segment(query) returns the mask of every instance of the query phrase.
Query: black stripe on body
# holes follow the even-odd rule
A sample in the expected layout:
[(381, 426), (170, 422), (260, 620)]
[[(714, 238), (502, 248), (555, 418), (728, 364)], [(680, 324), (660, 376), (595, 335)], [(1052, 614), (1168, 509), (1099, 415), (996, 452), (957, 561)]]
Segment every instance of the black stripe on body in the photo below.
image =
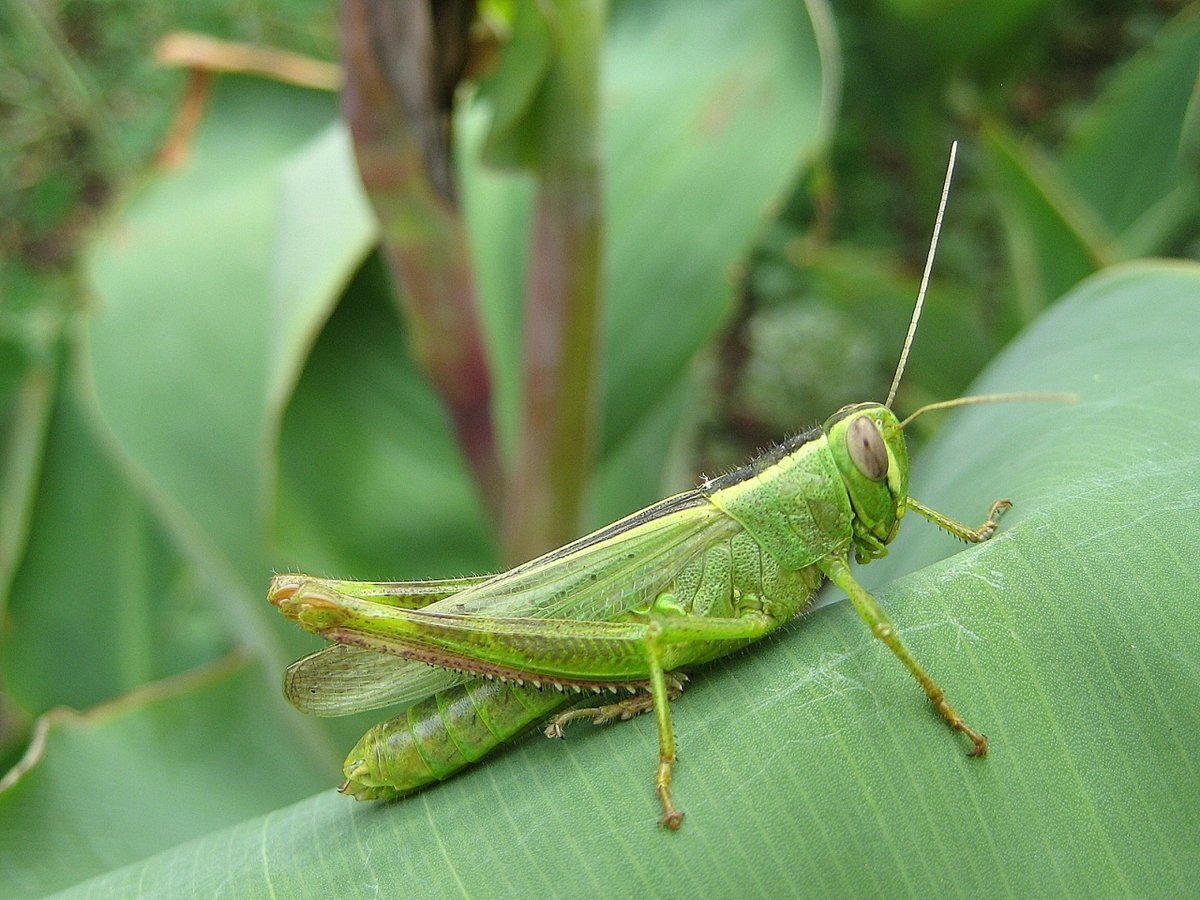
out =
[(795, 452), (808, 443), (822, 436), (824, 432), (820, 426), (786, 439), (779, 444), (756, 457), (747, 464), (706, 482), (701, 491), (704, 496), (709, 496), (721, 490), (756, 477)]

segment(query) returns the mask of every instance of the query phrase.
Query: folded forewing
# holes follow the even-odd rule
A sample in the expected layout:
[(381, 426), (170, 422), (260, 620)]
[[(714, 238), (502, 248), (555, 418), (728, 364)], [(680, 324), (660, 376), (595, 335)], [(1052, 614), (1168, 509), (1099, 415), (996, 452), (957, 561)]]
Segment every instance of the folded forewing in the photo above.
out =
[(672, 497), (541, 557), (424, 608), (426, 612), (510, 618), (518, 617), (610, 621), (629, 611), (647, 608), (695, 554), (740, 532), (742, 528), (699, 493), (694, 491)]

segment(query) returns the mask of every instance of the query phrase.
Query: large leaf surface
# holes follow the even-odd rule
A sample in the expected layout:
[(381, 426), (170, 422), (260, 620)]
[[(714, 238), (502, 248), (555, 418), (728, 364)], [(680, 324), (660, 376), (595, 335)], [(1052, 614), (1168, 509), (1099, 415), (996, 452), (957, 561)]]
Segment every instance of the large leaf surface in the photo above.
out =
[(92, 435), (75, 379), (64, 377), (47, 433), (45, 457), (32, 510), (30, 538), (11, 589), (6, 626), (0, 636), (0, 670), (10, 695), (31, 715), (60, 704), (82, 709), (118, 696), (142, 684), (202, 663), (228, 648), (229, 639), (214, 605), (206, 602), (208, 592), (203, 573), (188, 565), (131, 484)]
[(780, 637), (701, 673), (673, 709), (681, 752), (675, 795), (690, 817), (677, 835), (658, 830), (652, 782), (657, 743), (652, 720), (570, 732), (565, 743), (531, 739), (443, 785), (394, 804), (358, 805), (330, 793), (206, 837), (86, 885), (88, 893), (208, 895), (218, 889), (237, 895), (370, 896), (379, 892), (484, 895), (706, 894), (723, 893), (1183, 894), (1200, 878), (1197, 716), (1200, 634), (1192, 609), (1200, 584), (1200, 528), (1197, 519), (1200, 424), (1188, 411), (1200, 393), (1200, 269), (1191, 265), (1142, 264), (1109, 271), (1081, 286), (1007, 350), (985, 375), (979, 390), (1073, 389), (1081, 399), (1073, 406), (1028, 404), (963, 410), (917, 462), (912, 492), (947, 513), (974, 520), (1001, 494), (1016, 503), (996, 540), (966, 549), (922, 521), (907, 521), (892, 557), (864, 569), (909, 645), (968, 719), (991, 736), (993, 753), (985, 760), (969, 760), (901, 668), (842, 603), (820, 610)]
[[(188, 164), (171, 177), (161, 178), (137, 196), (95, 249), (90, 273), (101, 297), (100, 312), (89, 320), (90, 362), (101, 414), (123, 448), (146, 475), (152, 489), (218, 552), (232, 571), (242, 576), (261, 569), (263, 528), (270, 487), (263, 462), (271, 423), (266, 419), (270, 329), (280, 315), (268, 307), (274, 277), (273, 252), (279, 245), (283, 167), (331, 119), (336, 103), (332, 96), (249, 79), (222, 78)], [(244, 121), (257, 121), (258, 127), (246, 130)]]
[[(185, 557), (201, 569), (231, 633), (280, 659), (279, 634), (287, 632), (261, 604), (272, 484), (270, 463), (281, 398), (304, 354), (280, 344), (308, 341), (337, 296), (330, 287), (353, 272), (365, 251), (362, 229), (345, 229), (347, 253), (301, 267), (304, 252), (285, 223), (310, 222), (329, 206), (327, 192), (301, 189), (308, 161), (330, 142), (325, 129), (336, 111), (333, 96), (231, 75), (217, 80), (203, 121), (184, 165), (153, 180), (131, 198), (94, 245), (87, 273), (97, 295), (97, 310), (87, 321), (84, 367), (94, 386), (94, 401), (102, 431)], [(324, 309), (305, 291), (286, 292), (290, 275), (327, 287)], [(340, 170), (323, 175), (330, 182), (345, 183)], [(362, 205), (358, 195), (347, 194), (345, 203)], [(344, 223), (348, 217), (336, 212), (325, 218)], [(298, 197), (309, 199), (307, 213)]]
[(387, 300), (386, 273), (378, 258), (373, 257), (353, 281), (315, 345), (282, 422), (277, 532), (281, 566), (305, 571), (375, 573), (369, 577), (442, 577), (478, 571), (492, 560), (481, 507), (444, 411), (405, 348), (405, 334)]

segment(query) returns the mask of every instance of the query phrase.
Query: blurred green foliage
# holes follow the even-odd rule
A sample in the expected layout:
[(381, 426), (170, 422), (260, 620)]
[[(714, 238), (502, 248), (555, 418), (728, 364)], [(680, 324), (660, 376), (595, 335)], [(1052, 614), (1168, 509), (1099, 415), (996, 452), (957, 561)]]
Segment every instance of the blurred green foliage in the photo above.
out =
[(182, 73), (156, 66), (152, 51), (155, 40), (172, 30), (192, 30), (241, 41), (264, 43), (332, 59), (336, 52), (333, 5), (315, 0), (210, 0), (199, 4), (177, 0), (149, 4), (132, 0), (97, 3), (86, 0), (56, 0), (34, 3), (6, 0), (0, 11), (0, 167), (0, 258), (11, 264), (21, 259), (36, 270), (69, 264), (78, 249), (78, 231), (89, 222), (88, 212), (110, 197), (112, 189), (144, 167), (160, 140), (184, 89)]
[[(684, 0), (612, 0), (603, 50), (604, 318), (603, 444), (589, 487), (589, 524), (600, 524), (714, 472), (853, 401), (884, 396), (915, 294), (950, 139), (962, 140), (960, 165), (925, 315), (897, 407), (953, 397), (1063, 294), (1076, 298), (1003, 357), (988, 389), (1079, 389), (1089, 421), (1117, 430), (1119, 442), (1074, 426), (1063, 410), (978, 418), (925, 484), (947, 477), (952, 515), (1020, 486), (1010, 546), (963, 576), (977, 592), (968, 602), (949, 568), (923, 569), (884, 598), (944, 598), (928, 662), (946, 686), (968, 684), (1008, 741), (1034, 757), (1044, 791), (1076, 790), (1077, 818), (1056, 808), (1040, 819), (1046, 845), (1070, 831), (1062, 857), (1006, 873), (1001, 846), (1030, 850), (1006, 825), (1036, 818), (1039, 796), (1013, 761), (963, 770), (906, 692), (856, 622), (834, 610), (691, 689), (680, 714), (692, 850), (654, 834), (646, 722), (608, 730), (570, 750), (524, 746), (506, 757), (492, 786), (447, 785), (400, 808), (360, 809), (318, 798), (283, 815), (324, 823), (307, 860), (289, 849), (300, 828), (271, 829), (265, 819), (330, 782), (363, 721), (313, 724), (284, 708), (276, 686), (282, 664), (311, 645), (261, 599), (271, 567), (363, 578), (455, 576), (496, 566), (495, 539), (443, 408), (412, 357), (334, 95), (251, 77), (217, 75), (186, 163), (163, 170), (152, 157), (183, 95), (185, 75), (152, 65), (153, 41), (178, 27), (333, 58), (335, 6), (310, 0), (5, 3), (0, 11), (0, 774), (0, 835), (7, 892), (28, 897), (114, 873), (96, 889), (125, 894), (132, 872), (175, 895), (227, 883), (264, 891), (263, 874), (299, 895), (369, 881), (358, 855), (379, 854), (376, 884), (452, 874), (466, 848), (443, 825), (514, 835), (513, 869), (473, 888), (545, 890), (546, 860), (606, 885), (675, 894), (698, 858), (730, 886), (780, 886), (724, 844), (723, 808), (763, 847), (755, 828), (823, 829), (807, 862), (809, 883), (836, 890), (1020, 889), (1091, 871), (1132, 889), (1147, 884), (1134, 858), (1160, 860), (1163, 891), (1194, 882), (1200, 859), (1161, 851), (1196, 823), (1197, 807), (1180, 799), (1171, 826), (1154, 818), (1154, 805), (1199, 768), (1193, 735), (1158, 732), (1149, 711), (1196, 693), (1197, 643), (1154, 636), (1188, 615), (1197, 577), (1191, 432), (1158, 428), (1175, 397), (1195, 396), (1195, 365), (1157, 348), (1195, 333), (1196, 270), (1183, 264), (1109, 267), (1144, 256), (1195, 257), (1200, 249), (1200, 8), (1195, 4), (854, 2), (827, 6), (733, 0), (702, 16)], [(480, 163), (489, 135), (512, 159), (523, 156), (511, 117), (492, 126), (487, 98), (521, 96), (522, 84), (471, 81), (457, 94), (455, 147), (505, 453), (517, 452), (521, 320), (532, 182)], [(1108, 784), (1161, 786), (1129, 802), (1139, 820), (1128, 827), (1085, 776), (1059, 781), (1080, 746), (1104, 755)], [(961, 860), (957, 835), (988, 826), (1000, 806), (992, 847), (957, 885), (927, 859)], [(900, 827), (912, 797), (874, 794), (898, 759), (937, 844)], [(1117, 555), (1157, 548), (1135, 571), (1113, 571), (1107, 545), (1077, 530), (1102, 518)], [(834, 848), (888, 846), (897, 866), (844, 867)], [(521, 867), (548, 804), (556, 818), (554, 850)], [(1014, 685), (1057, 692), (1025, 721)], [(1056, 663), (1042, 616), (1070, 637), (1070, 658)], [(814, 690), (797, 719), (765, 699)], [(829, 768), (789, 769), (792, 746), (809, 747)], [(1085, 602), (1104, 612), (1104, 632), (1062, 611)], [(1146, 610), (1124, 625), (1110, 614), (1133, 594)], [(1002, 649), (976, 657), (958, 651), (964, 634)], [(478, 790), (506, 817), (502, 824), (474, 812)], [(1074, 732), (1040, 745), (1062, 709)], [(855, 756), (885, 717), (884, 749)], [(916, 546), (896, 559), (929, 564), (942, 552)], [(324, 841), (340, 882), (315, 873)], [(503, 25), (514, 4), (489, 3), (486, 14)], [(529, 77), (518, 64), (493, 70), (493, 79)], [(724, 721), (725, 741), (691, 755)], [(398, 854), (390, 815), (411, 834)], [(1053, 597), (1036, 589), (1060, 565)], [(1139, 721), (1152, 754), (1122, 722)], [(57, 829), (86, 843), (36, 838)], [(782, 798), (754, 818), (761, 794)], [(621, 854), (584, 851), (608, 840)]]

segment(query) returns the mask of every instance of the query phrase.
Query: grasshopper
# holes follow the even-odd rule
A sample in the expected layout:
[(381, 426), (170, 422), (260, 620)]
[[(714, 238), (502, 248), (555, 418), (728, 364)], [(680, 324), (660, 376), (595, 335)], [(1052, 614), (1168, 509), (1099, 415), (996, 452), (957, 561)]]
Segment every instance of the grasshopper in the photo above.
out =
[[(886, 402), (845, 405), (817, 428), (792, 437), (745, 466), (660, 502), (518, 567), (493, 576), (417, 582), (354, 582), (287, 574), (274, 577), (268, 599), (304, 628), (335, 643), (289, 666), (284, 692), (299, 709), (332, 716), (415, 701), (404, 713), (370, 728), (348, 755), (340, 790), (362, 800), (398, 797), (454, 774), (526, 728), (551, 716), (545, 734), (560, 737), (567, 722), (585, 717), (599, 723), (653, 711), (660, 747), (654, 786), (662, 807), (660, 824), (676, 830), (684, 819), (670, 792), (676, 751), (669, 707), (693, 667), (729, 654), (774, 632), (806, 608), (826, 578), (844, 591), (870, 629), (912, 673), (946, 724), (969, 739), (971, 756), (986, 756), (988, 739), (965, 722), (934, 679), (910, 653), (879, 603), (853, 578), (849, 558), (864, 563), (884, 556), (906, 512), (913, 511), (965, 542), (981, 542), (991, 537), (1008, 500), (996, 500), (982, 526), (971, 528), (918, 503), (908, 492), (909, 464), (903, 428), (928, 410), (980, 402), (1031, 398), (1027, 395), (989, 395), (931, 404), (902, 421), (890, 410), (920, 316), (953, 168), (953, 147), (931, 245), (910, 327)], [(602, 705), (580, 707), (578, 694), (629, 692)]]

